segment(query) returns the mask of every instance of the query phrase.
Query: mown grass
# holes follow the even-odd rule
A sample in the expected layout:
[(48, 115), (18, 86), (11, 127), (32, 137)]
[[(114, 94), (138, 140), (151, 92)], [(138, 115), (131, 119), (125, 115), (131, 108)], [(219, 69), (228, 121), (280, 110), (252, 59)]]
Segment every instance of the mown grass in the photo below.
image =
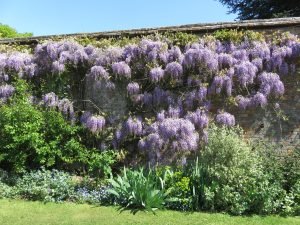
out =
[(115, 207), (92, 206), (85, 204), (61, 203), (61, 204), (23, 201), (19, 200), (0, 200), (0, 224), (3, 225), (138, 225), (136, 224), (145, 225), (198, 225), (261, 225), (300, 225), (300, 217), (290, 217), (268, 216), (264, 217), (258, 216), (245, 217), (231, 216), (225, 214), (215, 213), (211, 214), (207, 213), (185, 213), (173, 211), (158, 211), (156, 215), (149, 213), (140, 212), (135, 215), (133, 215), (126, 211), (121, 213), (118, 212)]

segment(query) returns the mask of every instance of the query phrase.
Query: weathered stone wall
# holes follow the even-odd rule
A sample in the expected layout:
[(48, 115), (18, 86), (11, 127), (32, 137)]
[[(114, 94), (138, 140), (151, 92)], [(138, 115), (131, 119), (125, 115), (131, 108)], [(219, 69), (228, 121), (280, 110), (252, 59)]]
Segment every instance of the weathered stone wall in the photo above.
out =
[[(284, 79), (286, 92), (280, 102), (282, 115), (278, 116), (274, 108), (270, 107), (263, 109), (255, 109), (244, 111), (231, 112), (236, 116), (237, 123), (241, 125), (246, 131), (246, 136), (254, 140), (265, 138), (280, 144), (287, 149), (296, 147), (300, 147), (300, 69), (297, 73)], [(45, 39), (58, 39), (75, 36), (76, 37), (86, 36), (96, 38), (101, 38), (127, 36), (139, 36), (159, 32), (187, 32), (196, 34), (200, 36), (204, 34), (210, 33), (220, 29), (247, 29), (262, 32), (267, 35), (276, 31), (283, 32), (289, 31), (294, 34), (300, 35), (300, 18), (285, 18), (281, 19), (257, 20), (228, 23), (197, 24), (181, 26), (134, 30), (105, 32), (85, 34), (77, 34), (54, 36), (34, 37), (22, 39), (12, 39), (0, 40), (0, 44), (8, 44), (12, 43), (27, 44), (36, 44)], [(85, 86), (90, 88), (84, 90), (85, 95), (83, 100), (89, 100), (84, 102), (84, 107), (90, 109), (96, 109), (97, 107), (104, 112), (109, 112), (118, 117), (121, 117), (127, 113), (126, 96), (126, 88), (119, 86), (113, 92), (103, 85), (87, 81)], [(283, 115), (286, 119), (282, 119)], [(300, 67), (300, 61), (298, 67)]]
[(285, 85), (285, 93), (283, 97), (280, 101), (280, 109), (282, 112), (282, 114), (278, 115), (278, 109), (276, 109), (270, 105), (264, 109), (258, 108), (250, 110), (234, 112), (232, 113), (236, 116), (236, 120), (239, 125), (244, 128), (246, 132), (246, 136), (254, 140), (261, 139), (265, 138), (273, 142), (281, 145), (285, 149), (291, 149), (296, 147), (300, 147), (300, 71), (292, 76), (288, 77), (283, 80)]

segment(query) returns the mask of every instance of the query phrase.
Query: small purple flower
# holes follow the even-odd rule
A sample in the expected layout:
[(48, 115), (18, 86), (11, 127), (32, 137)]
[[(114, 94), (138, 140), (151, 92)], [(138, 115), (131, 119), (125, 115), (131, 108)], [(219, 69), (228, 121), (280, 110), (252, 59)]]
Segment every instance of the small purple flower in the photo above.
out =
[(219, 67), (220, 69), (224, 68), (228, 68), (232, 66), (234, 62), (234, 60), (232, 56), (228, 54), (224, 53), (222, 53), (218, 55), (218, 61)]
[(114, 73), (119, 76), (121, 77), (130, 78), (131, 76), (131, 70), (129, 66), (124, 62), (116, 62), (112, 64), (112, 68), (113, 72)]
[(86, 111), (81, 115), (80, 120), (80, 121), (82, 124), (86, 124), (86, 123), (88, 119), (88, 118), (92, 116), (92, 113), (88, 111)]
[(94, 79), (96, 80), (100, 80), (102, 79), (107, 80), (109, 79), (109, 75), (107, 71), (101, 66), (93, 66), (91, 69), (91, 71), (89, 75)]
[(61, 63), (58, 61), (54, 61), (52, 64), (52, 72), (55, 73), (61, 74), (62, 73), (65, 71), (65, 65)]
[(257, 92), (251, 99), (251, 105), (258, 107), (258, 106), (263, 107), (267, 105), (267, 99), (265, 95), (259, 92)]
[(172, 63), (168, 63), (165, 70), (167, 74), (169, 74), (173, 79), (177, 79), (181, 77), (183, 73), (183, 70), (182, 65), (177, 62), (170, 62)]
[(217, 123), (222, 124), (220, 125), (230, 126), (234, 126), (235, 124), (235, 117), (233, 115), (226, 112), (222, 112), (218, 114), (215, 119)]
[(149, 77), (152, 82), (158, 82), (163, 79), (164, 75), (164, 70), (160, 67), (155, 67), (157, 68), (152, 68), (149, 73)]
[(44, 102), (45, 106), (50, 107), (56, 107), (58, 105), (59, 99), (58, 101), (58, 96), (53, 92), (52, 92), (45, 94), (43, 97), (43, 104)]
[(13, 86), (5, 84), (5, 85), (0, 86), (0, 98), (2, 99), (6, 99), (10, 97), (14, 93), (15, 89)]
[(165, 112), (163, 109), (161, 112), (157, 113), (156, 119), (158, 119), (156, 120), (160, 122), (163, 121), (165, 118)]
[(238, 106), (239, 108), (244, 110), (249, 107), (251, 106), (251, 99), (246, 97), (244, 97), (240, 95), (236, 97), (236, 102), (237, 100)]
[(140, 89), (139, 84), (135, 82), (132, 82), (128, 84), (127, 87), (127, 91), (129, 95), (134, 95), (139, 93)]
[(86, 123), (84, 125), (93, 133), (98, 133), (102, 131), (105, 125), (105, 118), (99, 115), (92, 115), (86, 119)]
[(58, 107), (59, 111), (60, 111), (65, 115), (69, 117), (70, 119), (74, 119), (75, 114), (74, 113), (73, 103), (69, 100), (69, 99), (65, 98), (58, 101)]
[(143, 129), (142, 122), (141, 118), (135, 118), (129, 117), (125, 123), (125, 126), (126, 134), (132, 136), (141, 136), (143, 132)]
[(194, 124), (196, 129), (201, 130), (208, 126), (209, 120), (208, 116), (204, 110), (197, 109), (195, 112), (189, 112), (186, 116), (185, 118), (189, 120)]
[(235, 73), (241, 86), (245, 87), (249, 84), (253, 84), (254, 80), (255, 77), (258, 70), (256, 66), (254, 66), (251, 62), (247, 61), (242, 61), (241, 63), (235, 66)]

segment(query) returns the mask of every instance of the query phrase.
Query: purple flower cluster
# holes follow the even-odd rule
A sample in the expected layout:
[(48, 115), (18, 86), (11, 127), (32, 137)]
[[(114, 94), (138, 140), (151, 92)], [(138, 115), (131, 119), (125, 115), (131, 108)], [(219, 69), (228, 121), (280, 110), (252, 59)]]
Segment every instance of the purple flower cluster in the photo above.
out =
[(14, 52), (15, 53), (7, 54), (1, 54), (0, 52), (0, 75), (4, 74), (6, 75), (12, 73), (10, 72), (17, 73), (20, 78), (25, 77), (32, 78), (36, 73), (36, 65), (32, 56), (32, 55), (26, 53)]
[(209, 118), (205, 110), (198, 109), (194, 112), (189, 112), (186, 116), (185, 118), (192, 122), (197, 130), (201, 131), (208, 126), (209, 120)]
[(259, 92), (258, 91), (255, 95), (248, 97), (244, 97), (240, 95), (236, 97), (236, 101), (240, 109), (244, 110), (248, 108), (255, 107), (264, 107), (266, 106), (268, 101), (267, 102), (267, 97), (263, 94)]
[(280, 96), (284, 94), (284, 86), (278, 74), (273, 73), (269, 73), (263, 72), (258, 78), (260, 83), (260, 87), (259, 91), (263, 94), (267, 96), (271, 94), (275, 95), (276, 96)]
[(142, 119), (140, 117), (136, 118), (129, 117), (126, 121), (124, 125), (125, 136), (141, 136), (143, 132), (143, 130)]
[(122, 61), (123, 62), (116, 62), (112, 64), (112, 69), (113, 73), (117, 75), (117, 76), (121, 78), (121, 77), (130, 78), (131, 76), (131, 68), (126, 63)]
[(152, 163), (159, 162), (169, 162), (174, 160), (174, 153), (177, 153), (179, 156), (189, 152), (190, 151), (195, 151), (198, 147), (199, 138), (199, 134), (195, 131), (195, 127), (190, 121), (185, 119), (172, 118), (168, 118), (156, 123), (152, 124), (148, 131), (149, 132), (147, 136), (139, 141), (139, 148), (147, 152), (150, 160)]
[(163, 79), (163, 78), (165, 74), (164, 70), (160, 67), (155, 67), (157, 68), (152, 68), (149, 73), (149, 79), (153, 82), (155, 83), (158, 82)]
[(81, 117), (80, 119), (82, 124), (89, 130), (93, 133), (99, 133), (104, 130), (105, 124), (106, 122), (104, 117), (99, 115), (93, 115), (89, 112), (85, 112)]
[(226, 112), (222, 112), (220, 113), (216, 116), (215, 121), (219, 124), (227, 126), (234, 126), (235, 124), (235, 117), (233, 115)]
[(240, 85), (243, 87), (245, 87), (250, 84), (253, 84), (255, 76), (258, 71), (257, 67), (250, 62), (248, 61), (242, 61), (241, 63), (236, 65), (235, 68), (235, 74), (238, 80)]
[(58, 110), (64, 114), (66, 116), (72, 120), (74, 119), (75, 115), (73, 104), (69, 99), (65, 98), (64, 98), (60, 100), (59, 99), (57, 106), (58, 106)]
[(183, 69), (181, 64), (177, 62), (170, 62), (172, 63), (168, 63), (165, 70), (166, 73), (169, 74), (172, 79), (178, 79), (182, 76), (183, 72)]
[(132, 82), (128, 84), (127, 87), (127, 91), (129, 95), (134, 95), (139, 93), (140, 92), (140, 88), (138, 83), (136, 82)]
[(11, 96), (12, 96), (15, 90), (15, 88), (13, 86), (5, 84), (6, 85), (1, 85), (0, 88), (0, 99), (6, 100), (7, 99)]
[(53, 92), (52, 92), (45, 94), (43, 97), (43, 104), (48, 107), (54, 107), (58, 106), (58, 104), (59, 100), (57, 95)]
[(96, 80), (107, 80), (109, 79), (109, 75), (107, 71), (101, 66), (95, 66), (91, 67), (91, 70), (89, 74), (87, 75), (89, 76)]

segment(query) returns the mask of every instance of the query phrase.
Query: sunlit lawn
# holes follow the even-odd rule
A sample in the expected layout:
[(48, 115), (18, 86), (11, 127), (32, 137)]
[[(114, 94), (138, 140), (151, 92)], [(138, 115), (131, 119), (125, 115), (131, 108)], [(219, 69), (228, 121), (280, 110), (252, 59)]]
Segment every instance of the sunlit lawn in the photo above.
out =
[(23, 201), (19, 200), (0, 200), (0, 225), (74, 225), (130, 225), (140, 224), (143, 225), (169, 225), (174, 224), (183, 225), (187, 224), (216, 225), (251, 225), (293, 225), (300, 225), (300, 217), (289, 217), (287, 218), (275, 216), (260, 217), (260, 216), (245, 217), (229, 216), (229, 215), (213, 213), (214, 214), (204, 213), (185, 213), (173, 211), (158, 211), (156, 215), (149, 213), (140, 212), (135, 215), (133, 215), (128, 212), (119, 213), (114, 207), (93, 206), (85, 204), (62, 203), (60, 204)]

